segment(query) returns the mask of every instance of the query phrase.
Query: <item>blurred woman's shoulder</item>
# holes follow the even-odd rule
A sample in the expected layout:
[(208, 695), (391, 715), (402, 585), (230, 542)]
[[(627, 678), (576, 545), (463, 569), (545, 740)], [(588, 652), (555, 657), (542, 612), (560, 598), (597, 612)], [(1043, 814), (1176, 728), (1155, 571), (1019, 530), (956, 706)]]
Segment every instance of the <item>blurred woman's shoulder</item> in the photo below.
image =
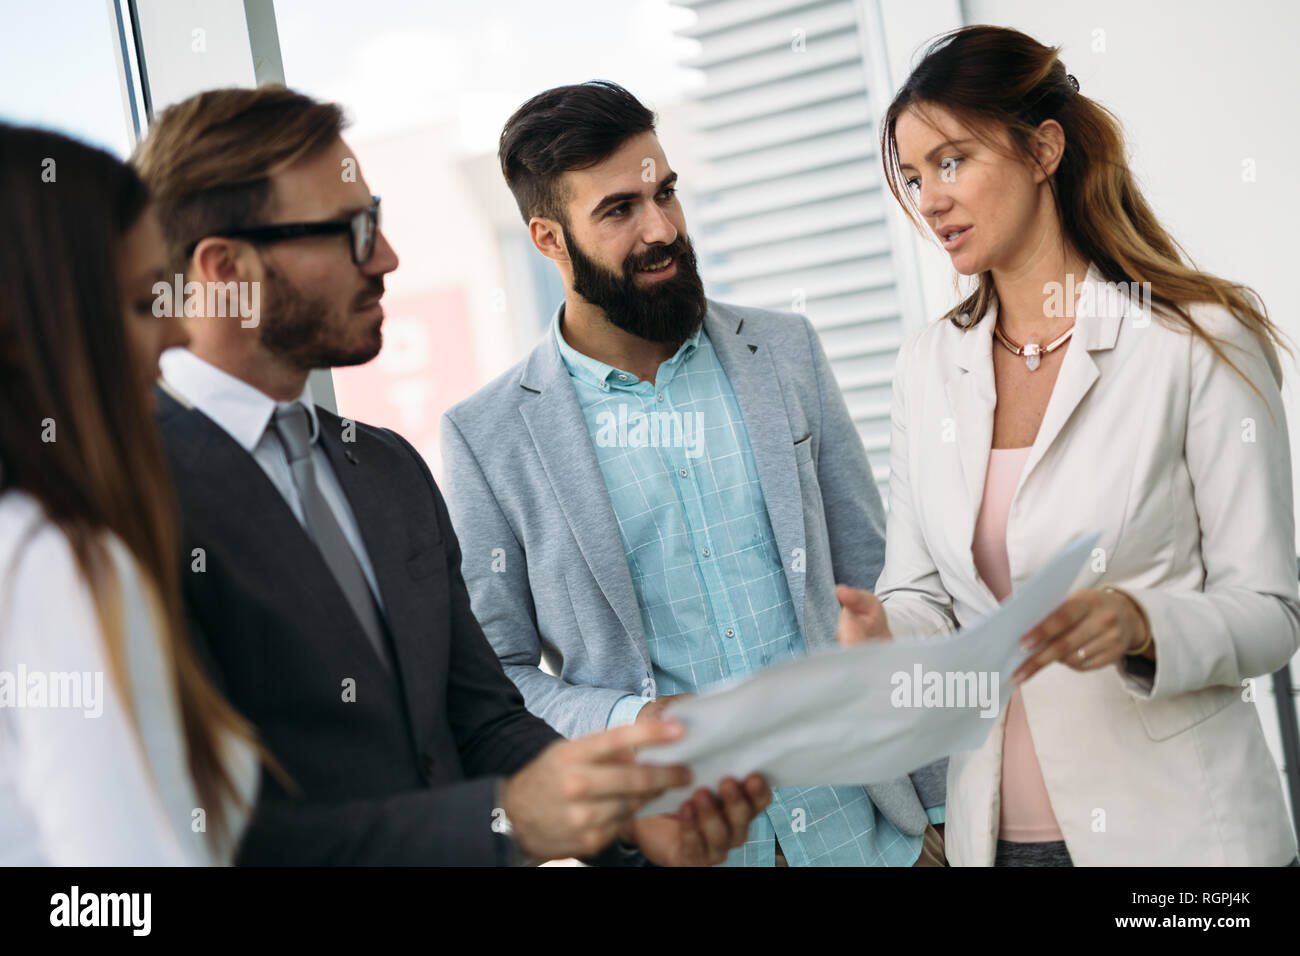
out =
[(72, 546), (63, 532), (47, 515), (42, 505), (32, 494), (20, 489), (10, 488), (0, 492), (0, 581), (11, 586), (24, 571), (36, 571), (40, 579), (50, 579), (50, 588), (55, 591), (78, 577)]
[[(97, 799), (116, 800), (117, 811), (131, 818), (140, 842), (129, 859), (151, 864), (231, 862), (233, 842), (214, 848), (205, 831), (191, 827), (197, 796), (188, 768), (185, 738), (176, 687), (164, 650), (157, 595), (145, 572), (120, 537), (104, 530), (100, 538), (113, 578), (102, 582), (117, 593), (105, 605), (113, 608), (121, 623), (124, 675), (131, 699), (130, 708), (120, 696), (117, 680), (102, 681), (102, 719), (87, 722), (76, 735), (108, 752), (124, 754), (113, 782), (96, 776), (87, 768), (86, 791)], [(72, 542), (33, 494), (12, 488), (0, 493), (0, 660), (30, 661), (52, 673), (106, 673), (111, 667), (93, 589), (82, 574)], [(243, 740), (226, 739), (223, 755), (246, 805), (251, 803), (257, 788), (259, 766), (255, 752)], [(248, 816), (231, 805), (227, 811), (233, 838), (240, 832)], [(91, 859), (75, 846), (53, 850), (58, 859)], [(107, 834), (100, 849), (111, 855), (126, 852)], [(150, 771), (132, 759), (140, 748), (130, 739), (137, 735)], [(155, 793), (159, 815), (144, 794)], [(126, 715), (135, 710), (134, 732)], [(0, 847), (0, 860), (14, 847)], [(49, 809), (33, 807), (37, 818)], [(0, 815), (6, 810), (0, 793)], [(51, 745), (66, 738), (49, 738)]]

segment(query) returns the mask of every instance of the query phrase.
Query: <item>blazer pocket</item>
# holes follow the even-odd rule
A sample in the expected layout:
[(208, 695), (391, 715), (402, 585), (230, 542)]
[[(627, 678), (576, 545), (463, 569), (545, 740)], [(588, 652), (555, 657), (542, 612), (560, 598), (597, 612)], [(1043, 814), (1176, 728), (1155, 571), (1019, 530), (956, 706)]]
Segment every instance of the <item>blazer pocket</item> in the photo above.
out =
[[(584, 567), (580, 570), (566, 567), (563, 572), (563, 609), (560, 613), (567, 611), (572, 620), (572, 633), (581, 641), (588, 663), (601, 657), (600, 636), (623, 632), (621, 624), (606, 600), (598, 584), (592, 579)], [(565, 658), (576, 657), (571, 651), (566, 651)], [(565, 632), (558, 635), (562, 641)], [(573, 577), (578, 578), (578, 584), (574, 582)], [(589, 639), (596, 645), (588, 644)]]
[(1172, 697), (1149, 699), (1133, 699), (1147, 735), (1154, 741), (1162, 741), (1177, 735), (1206, 720), (1240, 698), (1238, 690), (1232, 687), (1216, 686), (1185, 693)]
[(434, 546), (424, 549), (408, 557), (406, 561), (407, 570), (412, 580), (419, 580), (436, 575), (441, 571), (441, 578), (446, 579), (446, 556), (442, 548)]
[(796, 464), (799, 465), (812, 460), (811, 432), (792, 443), (795, 455)]

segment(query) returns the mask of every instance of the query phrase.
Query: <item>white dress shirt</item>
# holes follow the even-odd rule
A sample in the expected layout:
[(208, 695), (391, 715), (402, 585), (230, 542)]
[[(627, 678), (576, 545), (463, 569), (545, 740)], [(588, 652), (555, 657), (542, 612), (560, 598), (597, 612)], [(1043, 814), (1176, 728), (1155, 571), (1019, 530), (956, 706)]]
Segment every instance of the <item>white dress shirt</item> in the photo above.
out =
[[(189, 769), (177, 695), (158, 632), (156, 599), (145, 586), (136, 563), (120, 540), (110, 535), (106, 543), (117, 576), (125, 668), (139, 733), (133, 726), (109, 662), (91, 590), (80, 573), (69, 541), (30, 494), (12, 490), (0, 495), (0, 678), (9, 684), (0, 701), (0, 865), (152, 866), (226, 864), (233, 858), (234, 841), (215, 849), (203, 829), (195, 826), (199, 801)], [(224, 749), (227, 765), (246, 806), (251, 806), (258, 779), (258, 763), (251, 746), (230, 740)], [(32, 678), (53, 689), (56, 675), (79, 676), (77, 698), (36, 697)], [(226, 811), (231, 837), (241, 832), (247, 816), (232, 805)]]
[[(187, 349), (177, 347), (164, 353), (160, 361), (165, 387), (179, 400), (196, 408), (211, 419), (252, 456), (284, 498), (300, 523), (304, 523), (304, 511), (295, 485), (285, 449), (274, 428), (269, 428), (278, 402), (256, 388), (201, 359)], [(306, 407), (311, 425), (313, 465), (317, 484), (360, 564), (370, 589), (381, 609), (383, 605), (375, 574), (354, 515), (326, 453), (317, 439), (321, 427), (308, 384), (296, 400)]]

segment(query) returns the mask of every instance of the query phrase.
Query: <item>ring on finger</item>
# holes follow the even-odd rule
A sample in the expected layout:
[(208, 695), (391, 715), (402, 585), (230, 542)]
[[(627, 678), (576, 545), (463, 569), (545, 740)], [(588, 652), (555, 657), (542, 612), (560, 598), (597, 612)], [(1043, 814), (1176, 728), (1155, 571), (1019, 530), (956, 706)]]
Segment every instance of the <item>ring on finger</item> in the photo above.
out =
[[(1087, 646), (1078, 648), (1077, 653), (1077, 666), (1080, 668), (1088, 668), (1091, 660), (1103, 654), (1105, 650), (1104, 641), (1100, 641), (1101, 644), (1095, 652), (1090, 652)], [(1095, 643), (1099, 643), (1098, 639), (1094, 638), (1089, 644)]]

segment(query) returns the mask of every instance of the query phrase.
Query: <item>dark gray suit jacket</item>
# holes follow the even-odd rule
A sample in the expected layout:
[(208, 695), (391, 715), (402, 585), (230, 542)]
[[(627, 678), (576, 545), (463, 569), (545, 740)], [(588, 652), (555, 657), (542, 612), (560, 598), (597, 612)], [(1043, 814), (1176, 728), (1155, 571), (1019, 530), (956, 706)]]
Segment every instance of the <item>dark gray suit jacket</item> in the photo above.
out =
[[(381, 591), (397, 674), (391, 677), (375, 654), (340, 588), (285, 500), (252, 457), (209, 417), (157, 389), (159, 422), (177, 487), (183, 524), (183, 594), (200, 652), (232, 705), (250, 721), (301, 791), (296, 797), (264, 772), (260, 801), (239, 855), (240, 864), (504, 864), (514, 859), (513, 841), (494, 830), (495, 786), (559, 736), (529, 712), (476, 623), (460, 571), (461, 554), (442, 496), (422, 458), (396, 433), (356, 423), (354, 442), (344, 442), (342, 420), (319, 406), (320, 439), (355, 515)], [(345, 679), (355, 680), (355, 702), (343, 701)], [(194, 549), (201, 549), (206, 568), (197, 571)]]

